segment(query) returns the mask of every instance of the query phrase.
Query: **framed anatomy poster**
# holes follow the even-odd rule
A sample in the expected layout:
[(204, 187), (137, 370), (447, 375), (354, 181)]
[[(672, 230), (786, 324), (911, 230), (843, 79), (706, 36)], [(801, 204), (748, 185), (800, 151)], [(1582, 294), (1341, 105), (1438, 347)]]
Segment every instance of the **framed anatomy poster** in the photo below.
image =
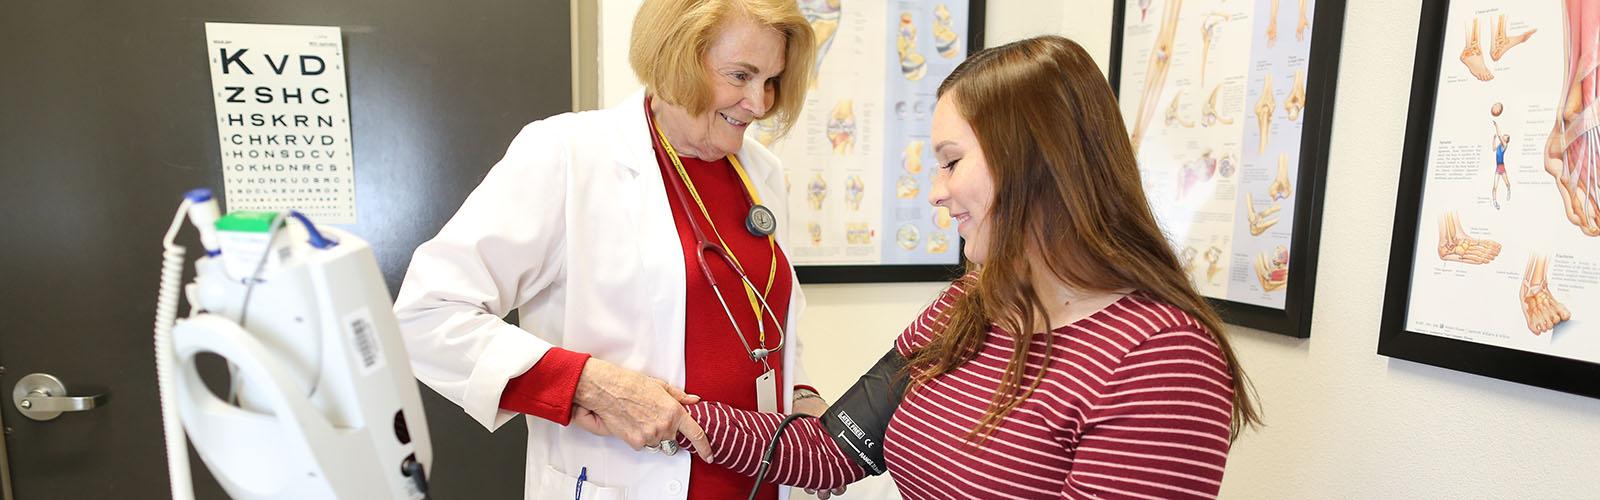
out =
[(1542, 1), (1464, 1), (1424, 0), (1379, 348), (1384, 355), (1592, 397), (1600, 397), (1600, 192), (1600, 119), (1596, 119), (1600, 76), (1600, 4), (1590, 0)]
[(1120, 0), (1115, 9), (1110, 80), (1118, 95), (1150, 204), (1197, 289), (1215, 304), (1227, 322), (1297, 337), (1309, 336), (1324, 175), (1344, 5), (1342, 0)]
[(948, 281), (961, 274), (961, 243), (949, 216), (926, 201), (936, 163), (928, 140), (938, 85), (969, 53), (981, 47), (984, 0), (797, 0), (817, 35), (818, 59), (803, 112), (787, 135), (777, 139), (772, 123), (757, 120), (749, 131), (783, 160), (789, 202), (788, 250), (802, 282)]

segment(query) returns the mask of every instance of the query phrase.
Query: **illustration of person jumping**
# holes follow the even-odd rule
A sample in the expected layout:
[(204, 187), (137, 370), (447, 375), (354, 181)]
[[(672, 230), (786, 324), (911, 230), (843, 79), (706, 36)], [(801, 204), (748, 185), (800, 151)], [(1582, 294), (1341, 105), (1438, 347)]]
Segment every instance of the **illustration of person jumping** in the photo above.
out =
[(1496, 209), (1500, 209), (1500, 202), (1498, 196), (1498, 186), (1504, 183), (1507, 192), (1506, 201), (1509, 203), (1511, 187), (1506, 170), (1505, 155), (1510, 139), (1510, 135), (1501, 133), (1497, 123), (1492, 121), (1495, 128), (1495, 133), (1493, 137), (1493, 144), (1495, 155), (1495, 175), (1492, 181), (1491, 200)]

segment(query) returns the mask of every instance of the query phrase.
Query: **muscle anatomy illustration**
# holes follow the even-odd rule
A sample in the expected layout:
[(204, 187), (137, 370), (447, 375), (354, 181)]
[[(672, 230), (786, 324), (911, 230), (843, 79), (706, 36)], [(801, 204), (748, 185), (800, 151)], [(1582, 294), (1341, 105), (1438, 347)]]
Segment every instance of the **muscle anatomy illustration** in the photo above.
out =
[(1555, 299), (1550, 290), (1548, 279), (1548, 258), (1540, 255), (1531, 255), (1525, 270), (1519, 293), (1521, 307), (1529, 330), (1535, 335), (1552, 331), (1559, 324), (1573, 318), (1570, 310)]
[(1294, 74), (1293, 81), (1289, 94), (1286, 98), (1283, 105), (1286, 113), (1286, 119), (1290, 121), (1297, 121), (1301, 113), (1305, 106), (1305, 94), (1304, 71), (1297, 69)]
[(1258, 121), (1259, 137), (1258, 154), (1264, 154), (1269, 141), (1269, 133), (1273, 112), (1276, 106), (1276, 102), (1273, 96), (1272, 77), (1271, 73), (1264, 73), (1263, 86), (1255, 107), (1255, 115)]
[(1471, 238), (1462, 227), (1459, 217), (1455, 212), (1447, 212), (1439, 218), (1438, 229), (1439, 239), (1437, 251), (1440, 259), (1446, 261), (1480, 265), (1493, 261), (1501, 250), (1501, 243), (1488, 239)]
[(799, 6), (802, 13), (813, 29), (817, 51), (814, 69), (811, 74), (810, 88), (817, 88), (821, 65), (838, 31), (842, 15), (841, 0), (799, 0)]
[(1264, 292), (1271, 292), (1282, 288), (1287, 284), (1288, 276), (1289, 253), (1285, 247), (1277, 246), (1274, 250), (1257, 255), (1254, 267), (1255, 273)]
[(1253, 195), (1247, 193), (1246, 198), (1247, 220), (1249, 227), (1249, 232), (1254, 236), (1258, 236), (1274, 225), (1279, 222), (1279, 218), (1273, 217), (1281, 208), (1277, 202), (1273, 202), (1270, 207), (1264, 208), (1258, 211), (1253, 200)]
[(1152, 118), (1172, 62), (1174, 43), (1182, 0), (1169, 0), (1163, 7), (1162, 21), (1148, 60), (1143, 89), (1139, 99), (1139, 105), (1130, 136), (1133, 149), (1136, 153)]
[(1228, 125), (1234, 122), (1233, 118), (1227, 117), (1218, 112), (1217, 107), (1218, 96), (1221, 89), (1221, 83), (1214, 87), (1202, 108), (1201, 119), (1201, 125), (1209, 127), (1217, 123)]
[(1558, 193), (1562, 197), (1566, 218), (1586, 236), (1600, 236), (1600, 167), (1596, 164), (1600, 156), (1600, 112), (1595, 104), (1600, 98), (1600, 5), (1584, 0), (1566, 0), (1564, 11), (1568, 36), (1565, 51), (1566, 68), (1563, 91), (1557, 109), (1557, 118), (1544, 148), (1544, 170), (1554, 178)]

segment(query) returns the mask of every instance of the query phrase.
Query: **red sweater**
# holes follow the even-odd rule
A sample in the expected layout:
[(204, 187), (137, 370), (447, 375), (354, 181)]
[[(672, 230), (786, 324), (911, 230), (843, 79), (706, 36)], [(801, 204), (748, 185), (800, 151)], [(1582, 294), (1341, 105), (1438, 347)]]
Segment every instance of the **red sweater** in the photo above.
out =
[[(686, 376), (685, 391), (708, 400), (719, 401), (740, 409), (753, 410), (757, 407), (754, 380), (765, 371), (765, 366), (751, 361), (703, 273), (695, 252), (697, 242), (671, 180), (679, 174), (669, 161), (660, 167), (668, 200), (684, 252), (686, 284), (685, 364)], [(727, 159), (711, 162), (682, 156), (683, 165), (712, 219), (709, 224), (690, 196), (686, 204), (713, 245), (719, 233), (758, 290), (765, 290), (776, 251), (776, 273), (765, 299), (774, 312), (767, 319), (766, 346), (776, 346), (782, 337), (773, 322), (783, 324), (787, 319), (792, 280), (787, 259), (782, 252), (746, 230), (744, 222), (750, 206), (743, 183)], [(526, 413), (567, 425), (578, 378), (589, 355), (553, 348), (526, 373), (508, 382), (499, 406), (508, 410)], [(742, 498), (748, 494), (749, 479), (725, 468), (692, 459), (688, 496), (690, 500)], [(707, 252), (705, 256), (729, 309), (753, 349), (760, 344), (755, 316), (737, 273), (714, 254)], [(767, 357), (780, 384), (786, 380), (782, 350)], [(758, 498), (777, 499), (777, 486), (768, 485)], [(779, 389), (779, 411), (788, 409)]]
[[(1015, 345), (1008, 335), (994, 328), (975, 359), (908, 394), (892, 419), (884, 444), (886, 462), (903, 498), (1213, 498), (1218, 494), (1228, 451), (1232, 403), (1231, 381), (1216, 343), (1194, 319), (1177, 308), (1134, 294), (1032, 343), (1027, 375), (1038, 374), (1047, 342), (1054, 343), (1049, 365), (1037, 390), (1004, 419), (982, 446), (974, 447), (964, 440), (982, 418)], [(794, 421), (783, 437), (769, 475), (770, 480), (810, 488), (832, 488), (860, 479), (865, 473), (839, 450), (815, 418)], [(707, 431), (718, 463), (753, 476), (760, 456), (782, 416), (731, 409), (716, 403), (699, 403), (688, 410)], [(926, 345), (942, 325), (943, 313), (963, 291), (954, 285), (899, 336), (894, 347), (904, 356)]]
[[(679, 203), (671, 203), (685, 253), (687, 286), (686, 357), (686, 392), (746, 410), (757, 409), (755, 379), (767, 370), (764, 365), (751, 361), (705, 277), (695, 254), (696, 241)], [(765, 238), (758, 238), (745, 229), (744, 223), (750, 204), (745, 194), (745, 187), (728, 160), (708, 163), (694, 158), (682, 158), (685, 168), (710, 213), (715, 226), (759, 292), (766, 287), (774, 251)], [(712, 499), (745, 498), (751, 485), (749, 479), (725, 468), (692, 459), (688, 499)], [(729, 309), (753, 349), (759, 345), (755, 315), (736, 271), (708, 251), (706, 258)], [(774, 314), (767, 318), (766, 346), (776, 346), (781, 337), (773, 323), (783, 324), (787, 317), (792, 282), (786, 257), (779, 251), (776, 256), (776, 274), (766, 299)], [(786, 380), (781, 350), (767, 357), (779, 381)], [(714, 244), (717, 238), (691, 199), (688, 206)], [(769, 486), (756, 498), (777, 499), (777, 487)], [(678, 174), (670, 164), (663, 169), (663, 176)], [(677, 197), (669, 182), (667, 188), (670, 201)], [(779, 392), (779, 412), (788, 409)]]

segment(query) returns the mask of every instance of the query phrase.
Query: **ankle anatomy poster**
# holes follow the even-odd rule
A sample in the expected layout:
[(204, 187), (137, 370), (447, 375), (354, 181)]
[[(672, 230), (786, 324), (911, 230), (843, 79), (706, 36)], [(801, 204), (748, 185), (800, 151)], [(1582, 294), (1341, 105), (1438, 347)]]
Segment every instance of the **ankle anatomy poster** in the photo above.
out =
[[(1310, 207), (1299, 199), (1312, 194), (1301, 186), (1303, 136), (1326, 128), (1307, 124), (1309, 74), (1314, 66), (1311, 34), (1324, 27), (1318, 23), (1318, 5), (1332, 0), (1126, 0), (1120, 27), (1120, 71), (1116, 83), (1122, 113), (1136, 153), (1149, 202), (1197, 289), (1207, 297), (1279, 310), (1285, 309), (1290, 290), (1290, 265), (1302, 256), (1294, 244), (1298, 211)], [(1336, 1), (1332, 27), (1335, 34), (1342, 23), (1342, 3)]]
[(1595, 118), (1600, 92), (1600, 5), (1591, 0), (1520, 2), (1486, 1), (1450, 1), (1442, 30), (1441, 61), (1437, 68), (1436, 101), (1429, 124), (1411, 123), (1425, 132), (1426, 156), (1414, 248), (1395, 246), (1397, 252), (1411, 251), (1410, 289), (1404, 324), (1407, 331), (1600, 364), (1600, 178), (1596, 161), (1600, 154), (1600, 119)]
[(804, 110), (787, 136), (775, 138), (770, 124), (758, 120), (750, 132), (782, 159), (789, 202), (788, 240), (790, 257), (798, 266), (877, 265), (958, 265), (961, 245), (948, 214), (934, 209), (927, 200), (935, 165), (928, 139), (938, 84), (968, 55), (970, 8), (983, 3), (959, 0), (797, 0), (817, 36), (818, 58)]

